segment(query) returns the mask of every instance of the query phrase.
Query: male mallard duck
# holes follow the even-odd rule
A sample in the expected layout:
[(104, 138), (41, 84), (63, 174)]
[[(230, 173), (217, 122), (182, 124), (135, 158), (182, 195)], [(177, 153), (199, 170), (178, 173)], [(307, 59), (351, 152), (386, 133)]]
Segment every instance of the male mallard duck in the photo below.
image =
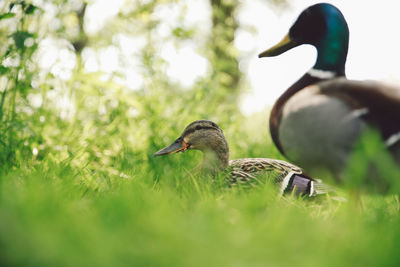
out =
[(207, 120), (197, 120), (188, 125), (183, 132), (184, 133), (170, 145), (160, 150), (153, 155), (157, 156), (166, 155), (179, 152), (184, 152), (191, 149), (199, 150), (203, 152), (203, 159), (198, 168), (213, 175), (223, 171), (228, 170), (230, 182), (234, 185), (239, 183), (244, 184), (251, 184), (258, 183), (257, 175), (268, 172), (275, 172), (281, 174), (281, 179), (277, 179), (281, 184), (281, 194), (288, 192), (294, 191), (298, 194), (313, 196), (330, 191), (328, 187), (320, 182), (305, 175), (299, 167), (284, 161), (266, 158), (246, 158), (233, 160), (229, 160), (229, 147), (222, 130), (214, 122)]
[(345, 78), (345, 65), (348, 48), (349, 32), (345, 18), (339, 10), (331, 4), (321, 3), (309, 7), (302, 12), (281, 42), (260, 54), (259, 57), (270, 57), (279, 55), (290, 49), (303, 44), (310, 44), (317, 48), (317, 59), (315, 65), (295, 83), (284, 92), (276, 102), (273, 107), (270, 118), (270, 131), (274, 142), (278, 149), (292, 161), (301, 166), (311, 175), (319, 175), (321, 170), (330, 172), (334, 178), (340, 179), (340, 173), (344, 168), (355, 143), (365, 129), (371, 128), (378, 129), (390, 150), (395, 156), (400, 158), (400, 90), (376, 82), (366, 81), (350, 81)]

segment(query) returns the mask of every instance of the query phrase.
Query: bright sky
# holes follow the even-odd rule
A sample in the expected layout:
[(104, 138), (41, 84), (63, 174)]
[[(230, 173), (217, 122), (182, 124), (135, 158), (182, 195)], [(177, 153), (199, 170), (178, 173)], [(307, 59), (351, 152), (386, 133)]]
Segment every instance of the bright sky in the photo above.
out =
[[(241, 109), (247, 115), (261, 110), (267, 106), (271, 106), (284, 91), (314, 64), (316, 55), (315, 49), (310, 46), (301, 46), (274, 58), (258, 59), (257, 54), (273, 45), (283, 37), (302, 10), (308, 6), (321, 1), (303, 0), (291, 0), (289, 8), (281, 9), (271, 6), (262, 0), (248, 0), (242, 2), (238, 15), (241, 26), (253, 28), (257, 31), (238, 30), (236, 34), (235, 44), (240, 52), (240, 68), (250, 82), (250, 91), (245, 93), (242, 98)], [(398, 27), (400, 23), (399, 9), (400, 5), (400, 0), (366, 0), (362, 1), (348, 0), (333, 0), (328, 2), (334, 4), (341, 10), (347, 20), (350, 30), (350, 41), (348, 58), (346, 67), (348, 78), (353, 79), (374, 79), (400, 84), (400, 33)], [(197, 53), (198, 39), (176, 49), (172, 42), (165, 42), (161, 48), (160, 53), (161, 57), (169, 63), (167, 74), (174, 80), (189, 88), (200, 77), (206, 74), (210, 67), (208, 61)], [(118, 48), (111, 46), (101, 50), (97, 55), (92, 49), (85, 49), (83, 55), (86, 71), (93, 71), (101, 70), (109, 73), (117, 70), (126, 72), (127, 78), (123, 83), (130, 89), (138, 89), (142, 84), (142, 79), (140, 75), (135, 69), (135, 61), (129, 60), (132, 66), (127, 68), (119, 63)], [(116, 15), (125, 0), (95, 0), (88, 6), (85, 24), (86, 30), (89, 34), (99, 31), (108, 18)], [(201, 0), (185, 0), (189, 3), (184, 23), (200, 26), (205, 31), (210, 30), (210, 8), (207, 1)], [(162, 36), (169, 33), (179, 15), (179, 10), (172, 5), (158, 8), (154, 14), (164, 20), (158, 32)], [(115, 39), (128, 59), (145, 44), (144, 40), (122, 35)], [(56, 60), (56, 53), (68, 53), (67, 49), (54, 48), (53, 51), (47, 48), (40, 62), (44, 66), (55, 64), (46, 59)], [(56, 68), (53, 73), (63, 79), (68, 79), (68, 69), (74, 68), (72, 63), (67, 61), (67, 65)], [(61, 62), (65, 62), (65, 56), (59, 55)], [(55, 40), (46, 40), (49, 44)]]

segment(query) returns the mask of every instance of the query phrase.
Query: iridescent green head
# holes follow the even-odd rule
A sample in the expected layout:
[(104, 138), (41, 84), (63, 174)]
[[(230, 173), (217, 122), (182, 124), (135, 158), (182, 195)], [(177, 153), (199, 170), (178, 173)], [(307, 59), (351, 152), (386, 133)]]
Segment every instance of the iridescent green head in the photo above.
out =
[(345, 19), (342, 13), (333, 5), (325, 3), (320, 3), (309, 7), (302, 12), (290, 29), (288, 33), (281, 42), (260, 54), (259, 57), (270, 57), (279, 55), (284, 52), (302, 44), (310, 44), (316, 47), (318, 54), (317, 61), (313, 68), (317, 69), (330, 71), (334, 71), (340, 74), (344, 74), (345, 63), (348, 49), (349, 33), (348, 27)]

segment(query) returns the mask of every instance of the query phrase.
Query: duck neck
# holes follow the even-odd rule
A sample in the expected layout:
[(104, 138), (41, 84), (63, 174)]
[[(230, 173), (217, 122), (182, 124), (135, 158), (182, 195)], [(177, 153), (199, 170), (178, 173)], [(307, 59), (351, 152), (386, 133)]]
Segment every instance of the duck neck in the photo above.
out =
[(225, 147), (225, 145), (212, 149), (213, 148), (204, 149), (202, 150), (203, 154), (203, 159), (201, 163), (200, 164), (200, 168), (205, 171), (214, 175), (226, 169), (229, 165), (229, 149), (227, 145), (227, 143)]
[(321, 45), (317, 47), (317, 54), (318, 52), (317, 60), (313, 68), (314, 69), (328, 72), (332, 72), (336, 74), (336, 76), (345, 76), (345, 64), (347, 55), (348, 47), (346, 43), (346, 46), (339, 44), (335, 44), (333, 40), (332, 43)]
[(342, 14), (337, 10), (332, 10), (329, 14), (325, 19), (326, 28), (326, 32), (324, 37), (314, 44), (317, 50), (317, 60), (313, 68), (319, 70), (325, 71), (334, 72), (339, 76), (341, 75), (345, 75), (345, 64), (348, 51), (349, 33), (348, 26)]

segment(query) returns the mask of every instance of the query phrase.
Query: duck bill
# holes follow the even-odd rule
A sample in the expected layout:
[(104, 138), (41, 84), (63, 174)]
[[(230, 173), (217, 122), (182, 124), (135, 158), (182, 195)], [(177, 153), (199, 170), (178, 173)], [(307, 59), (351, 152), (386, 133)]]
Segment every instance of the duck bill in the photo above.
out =
[(271, 57), (279, 55), (299, 45), (296, 41), (290, 38), (289, 34), (287, 34), (279, 43), (268, 49), (258, 55), (259, 58), (266, 57)]
[(183, 152), (188, 148), (188, 144), (183, 140), (184, 139), (178, 138), (175, 142), (168, 146), (160, 150), (153, 155), (155, 156), (159, 156), (171, 154), (179, 152)]

